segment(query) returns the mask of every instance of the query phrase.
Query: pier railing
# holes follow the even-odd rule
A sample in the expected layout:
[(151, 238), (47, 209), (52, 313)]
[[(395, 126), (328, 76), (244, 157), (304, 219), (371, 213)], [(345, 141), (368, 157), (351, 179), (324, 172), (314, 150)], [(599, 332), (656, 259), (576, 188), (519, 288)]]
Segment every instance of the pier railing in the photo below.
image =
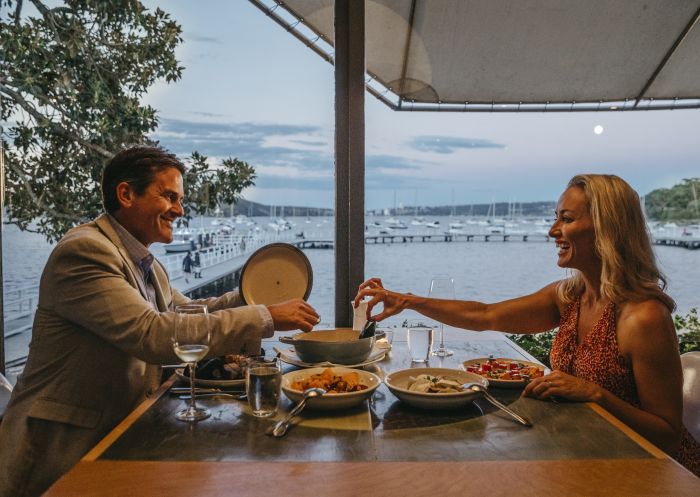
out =
[[(260, 235), (236, 235), (218, 236), (216, 245), (199, 249), (200, 263), (200, 268), (204, 269), (254, 251), (263, 246), (272, 243), (294, 240), (295, 236), (290, 230), (277, 233)], [(174, 254), (158, 257), (159, 261), (164, 265), (171, 279), (175, 279), (184, 275), (182, 264), (185, 254)]]

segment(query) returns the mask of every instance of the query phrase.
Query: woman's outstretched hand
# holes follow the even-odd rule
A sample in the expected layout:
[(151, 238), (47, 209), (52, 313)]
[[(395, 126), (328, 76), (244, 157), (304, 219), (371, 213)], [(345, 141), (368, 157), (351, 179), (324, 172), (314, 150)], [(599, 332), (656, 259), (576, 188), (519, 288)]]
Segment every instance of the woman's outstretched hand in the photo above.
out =
[[(390, 291), (384, 288), (380, 278), (370, 278), (361, 284), (358, 289), (358, 293), (354, 300), (354, 305), (356, 308), (365, 297), (370, 297), (367, 307), (367, 320), (380, 321), (384, 319), (397, 314), (406, 308), (408, 301), (407, 295)], [(376, 315), (372, 316), (372, 310), (379, 303), (383, 303), (383, 311)]]
[(595, 402), (599, 399), (600, 389), (598, 385), (568, 374), (558, 370), (555, 370), (549, 375), (534, 379), (524, 388), (523, 395), (536, 398), (541, 400), (556, 397), (573, 401)]

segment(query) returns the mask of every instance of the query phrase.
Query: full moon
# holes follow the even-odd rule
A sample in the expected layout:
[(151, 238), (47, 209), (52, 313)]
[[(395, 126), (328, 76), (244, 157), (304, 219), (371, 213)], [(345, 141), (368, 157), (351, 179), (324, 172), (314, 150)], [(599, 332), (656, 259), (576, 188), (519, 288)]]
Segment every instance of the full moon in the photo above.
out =
[(593, 130), (595, 134), (599, 135), (603, 133), (604, 129), (602, 125), (596, 125)]

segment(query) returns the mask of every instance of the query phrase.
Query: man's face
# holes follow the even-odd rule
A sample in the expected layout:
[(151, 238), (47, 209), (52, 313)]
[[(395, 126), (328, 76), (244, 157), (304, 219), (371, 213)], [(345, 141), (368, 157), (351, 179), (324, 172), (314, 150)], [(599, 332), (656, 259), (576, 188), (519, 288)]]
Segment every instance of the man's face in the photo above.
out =
[(156, 242), (169, 243), (173, 240), (173, 221), (184, 214), (181, 202), (184, 196), (183, 181), (181, 173), (174, 167), (169, 168), (156, 172), (153, 180), (141, 196), (136, 195), (132, 188), (126, 201), (121, 201), (121, 207), (119, 211), (119, 219), (122, 225), (136, 238), (146, 246)]

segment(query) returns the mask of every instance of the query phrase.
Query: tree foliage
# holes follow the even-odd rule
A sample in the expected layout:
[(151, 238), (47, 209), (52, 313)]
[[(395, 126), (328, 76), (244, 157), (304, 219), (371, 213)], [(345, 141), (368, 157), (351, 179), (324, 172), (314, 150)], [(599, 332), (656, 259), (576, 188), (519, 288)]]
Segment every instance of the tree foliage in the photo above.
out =
[(694, 221), (700, 219), (700, 178), (692, 178), (690, 179), (684, 179), (681, 183), (670, 188), (663, 188), (654, 190), (645, 196), (645, 207), (649, 218), (661, 221)]
[[(181, 27), (162, 10), (148, 11), (138, 0), (68, 0), (46, 4), (39, 0), (0, 0), (0, 130), (5, 147), (6, 186), (9, 221), (24, 229), (39, 231), (52, 240), (58, 239), (70, 227), (96, 216), (101, 210), (99, 179), (104, 162), (117, 151), (134, 144), (153, 143), (146, 136), (158, 126), (155, 108), (141, 104), (141, 98), (158, 79), (173, 82), (180, 79), (183, 69), (175, 57), (175, 48), (182, 42)], [(189, 160), (199, 175), (187, 174), (193, 186), (189, 191), (206, 192), (208, 205), (215, 204), (219, 198), (232, 199), (255, 178), (251, 166), (229, 158), (218, 171), (210, 171), (205, 157), (195, 153)]]

